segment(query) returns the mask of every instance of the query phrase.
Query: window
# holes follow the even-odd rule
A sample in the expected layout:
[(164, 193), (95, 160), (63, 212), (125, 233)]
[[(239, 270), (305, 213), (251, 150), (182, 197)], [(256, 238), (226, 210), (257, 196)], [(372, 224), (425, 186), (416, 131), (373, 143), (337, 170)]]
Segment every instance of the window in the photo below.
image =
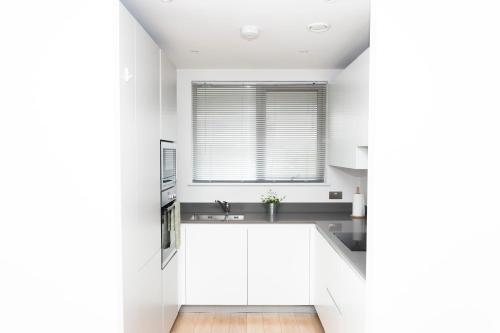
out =
[(304, 182), (324, 182), (325, 155), (326, 83), (242, 82), (194, 82), (192, 86), (193, 110), (193, 182), (248, 182), (252, 183), (267, 182), (293, 183)]

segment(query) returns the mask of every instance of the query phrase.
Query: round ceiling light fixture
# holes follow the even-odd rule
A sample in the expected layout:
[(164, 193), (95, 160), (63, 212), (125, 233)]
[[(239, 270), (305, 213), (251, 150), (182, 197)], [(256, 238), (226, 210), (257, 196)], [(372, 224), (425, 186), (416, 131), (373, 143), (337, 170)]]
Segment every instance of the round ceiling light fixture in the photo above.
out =
[(259, 35), (259, 31), (260, 32), (258, 27), (253, 25), (246, 25), (241, 27), (240, 33), (242, 37), (243, 38), (249, 41), (256, 39)]
[(309, 31), (319, 33), (328, 31), (330, 29), (330, 25), (326, 23), (321, 22), (318, 22), (310, 24), (307, 27)]

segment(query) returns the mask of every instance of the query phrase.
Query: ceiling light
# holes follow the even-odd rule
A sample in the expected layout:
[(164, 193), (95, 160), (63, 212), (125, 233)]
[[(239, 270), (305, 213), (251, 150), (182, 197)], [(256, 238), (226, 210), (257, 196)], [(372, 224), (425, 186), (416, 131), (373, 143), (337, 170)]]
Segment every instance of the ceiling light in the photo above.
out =
[(318, 23), (313, 23), (308, 25), (308, 30), (312, 32), (318, 32), (316, 33), (324, 32), (328, 31), (330, 29), (330, 25), (326, 23), (320, 22), (316, 22)]
[(173, 1), (174, 0), (160, 0), (165, 3), (169, 3)]
[(250, 41), (256, 39), (259, 35), (259, 29), (257, 26), (251, 25), (244, 25), (246, 26), (242, 26), (240, 31), (242, 38), (243, 38)]
[(298, 50), (298, 52), (302, 54), (306, 54), (309, 53), (309, 50)]
[(198, 50), (190, 50), (191, 53), (196, 54), (200, 53), (200, 51)]

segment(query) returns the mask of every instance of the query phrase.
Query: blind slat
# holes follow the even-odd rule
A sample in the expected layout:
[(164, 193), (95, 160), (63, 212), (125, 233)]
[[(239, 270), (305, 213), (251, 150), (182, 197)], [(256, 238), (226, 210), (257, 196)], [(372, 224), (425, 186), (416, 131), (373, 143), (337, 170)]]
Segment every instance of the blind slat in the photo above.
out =
[(192, 123), (193, 129), (193, 182), (324, 182), (326, 127), (326, 83), (300, 82), (295, 83), (291, 82), (193, 82), (192, 87), (193, 111)]

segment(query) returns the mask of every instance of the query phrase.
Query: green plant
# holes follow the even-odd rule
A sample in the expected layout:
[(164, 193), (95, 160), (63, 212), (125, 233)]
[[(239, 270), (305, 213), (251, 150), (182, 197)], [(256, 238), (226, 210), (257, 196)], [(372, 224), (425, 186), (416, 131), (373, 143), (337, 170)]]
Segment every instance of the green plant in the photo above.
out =
[(285, 198), (285, 196), (281, 197), (278, 196), (276, 192), (272, 191), (272, 189), (270, 189), (270, 190), (261, 196), (261, 198), (262, 202), (267, 204), (272, 203), (277, 204), (284, 200)]

